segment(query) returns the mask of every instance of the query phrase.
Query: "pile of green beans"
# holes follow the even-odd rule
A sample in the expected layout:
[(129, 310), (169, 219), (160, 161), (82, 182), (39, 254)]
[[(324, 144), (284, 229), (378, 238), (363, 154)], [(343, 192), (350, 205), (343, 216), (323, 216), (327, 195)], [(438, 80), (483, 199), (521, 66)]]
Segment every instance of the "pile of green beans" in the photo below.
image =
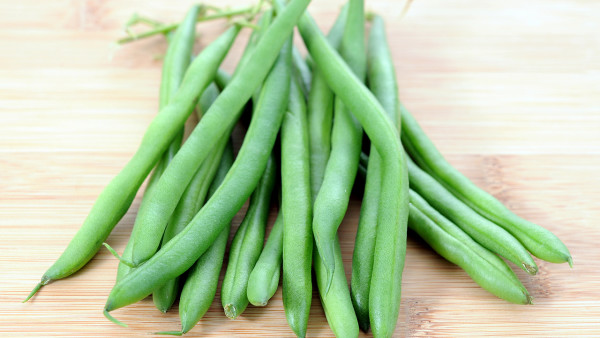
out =
[[(220, 296), (224, 314), (234, 320), (249, 306), (266, 306), (281, 285), (285, 316), (292, 332), (301, 337), (307, 335), (313, 292), (316, 288), (330, 328), (337, 337), (355, 337), (371, 329), (375, 337), (391, 337), (395, 332), (401, 300), (401, 286), (408, 227), (444, 258), (462, 268), (477, 284), (494, 295), (514, 304), (531, 304), (533, 298), (504, 259), (535, 275), (538, 269), (532, 255), (549, 262), (573, 264), (567, 247), (553, 233), (516, 215), (491, 195), (479, 188), (446, 161), (400, 101), (394, 65), (382, 17), (373, 14), (367, 42), (364, 0), (348, 0), (326, 38), (306, 10), (310, 0), (273, 1), (272, 9), (259, 5), (248, 9), (217, 12), (216, 16), (247, 15), (236, 22), (191, 61), (197, 22), (207, 19), (205, 6), (193, 6), (180, 24), (165, 25), (146, 18), (134, 17), (155, 27), (135, 39), (164, 33), (169, 42), (163, 65), (158, 114), (149, 126), (135, 155), (99, 196), (86, 220), (60, 258), (47, 270), (26, 301), (48, 282), (69, 276), (90, 261), (103, 244), (119, 259), (116, 282), (104, 306), (105, 317), (126, 327), (109, 313), (152, 295), (156, 308), (166, 313), (179, 298), (180, 329), (159, 334), (183, 335), (193, 329), (215, 301), (221, 275)], [(353, 187), (364, 186), (349, 281), (337, 232), (348, 209)], [(131, 234), (121, 256), (104, 241), (127, 210), (153, 167)], [(244, 26), (254, 28), (233, 75), (218, 68)], [(232, 137), (237, 122), (247, 128), (236, 157)], [(184, 124), (195, 108), (198, 123), (184, 141)], [(305, 58), (293, 43), (293, 28), (297, 27), (308, 53)], [(270, 232), (266, 237), (273, 200), (279, 200), (279, 212)], [(232, 224), (236, 214), (246, 212), (240, 225)], [(236, 233), (228, 246), (231, 229)], [(248, 23), (257, 15), (256, 25)]]

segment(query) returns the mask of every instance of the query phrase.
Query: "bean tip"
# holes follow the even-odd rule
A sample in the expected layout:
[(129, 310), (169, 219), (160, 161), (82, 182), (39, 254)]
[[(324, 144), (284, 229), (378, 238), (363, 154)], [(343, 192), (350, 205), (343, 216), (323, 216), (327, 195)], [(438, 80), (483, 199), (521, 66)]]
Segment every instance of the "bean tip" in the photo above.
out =
[(573, 261), (571, 256), (569, 254), (567, 261), (571, 269), (572, 267), (573, 269)]
[(226, 304), (224, 307), (224, 311), (227, 317), (233, 320), (234, 319), (236, 319), (238, 315), (236, 307), (232, 304)]
[(532, 275), (536, 275), (538, 271), (538, 269), (536, 265), (531, 265), (526, 263), (522, 263), (523, 268), (528, 274)]
[(24, 303), (31, 299), (40, 289), (44, 284), (41, 282), (39, 282), (33, 289), (29, 294), (21, 303)]
[(105, 308), (103, 312), (104, 315), (107, 319), (116, 324), (123, 327), (128, 327), (128, 325), (118, 320), (111, 315), (110, 316), (108, 308)]
[(158, 335), (166, 335), (181, 336), (185, 333), (181, 331), (160, 331), (153, 334)]

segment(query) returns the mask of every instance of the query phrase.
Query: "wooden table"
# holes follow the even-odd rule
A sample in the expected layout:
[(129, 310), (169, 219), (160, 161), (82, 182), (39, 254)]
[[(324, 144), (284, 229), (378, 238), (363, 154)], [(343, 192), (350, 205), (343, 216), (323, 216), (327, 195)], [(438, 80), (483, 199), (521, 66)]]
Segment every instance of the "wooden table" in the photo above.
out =
[[(402, 1), (367, 1), (367, 8), (385, 15), (402, 99), (450, 162), (517, 213), (552, 230), (570, 247), (575, 268), (538, 261), (540, 273), (532, 277), (516, 271), (535, 299), (535, 306), (520, 306), (507, 303), (482, 290), (459, 268), (443, 260), (413, 234), (409, 239), (397, 336), (532, 335), (537, 336), (600, 335), (600, 234), (598, 230), (600, 183), (600, 2), (587, 1), (464, 1), (418, 0), (404, 18), (400, 18)], [(177, 309), (161, 315), (149, 299), (114, 312), (115, 316), (131, 325), (127, 330), (108, 322), (102, 315), (102, 307), (113, 283), (117, 261), (104, 249), (78, 274), (45, 287), (32, 302), (20, 303), (48, 267), (57, 258), (80, 225), (100, 191), (133, 154), (156, 110), (164, 39), (157, 37), (118, 48), (110, 44), (123, 34), (119, 29), (134, 11), (168, 22), (179, 21), (192, 1), (169, 2), (77, 0), (1, 0), (0, 5), (0, 309), (0, 336), (142, 336), (159, 330), (179, 330)], [(189, 336), (292, 336), (286, 324), (280, 289), (267, 308), (250, 308), (234, 322), (224, 316), (218, 300)], [(360, 203), (355, 197), (339, 233), (348, 275)], [(107, 241), (122, 252), (140, 202), (139, 196)], [(315, 0), (310, 9), (324, 29), (330, 26), (342, 1)], [(313, 337), (332, 336), (318, 300), (314, 298), (308, 334)], [(201, 25), (198, 49), (208, 44), (225, 26), (222, 22)], [(222, 67), (232, 71), (243, 47), (248, 32), (243, 34)], [(220, 2), (239, 7), (233, 0)]]

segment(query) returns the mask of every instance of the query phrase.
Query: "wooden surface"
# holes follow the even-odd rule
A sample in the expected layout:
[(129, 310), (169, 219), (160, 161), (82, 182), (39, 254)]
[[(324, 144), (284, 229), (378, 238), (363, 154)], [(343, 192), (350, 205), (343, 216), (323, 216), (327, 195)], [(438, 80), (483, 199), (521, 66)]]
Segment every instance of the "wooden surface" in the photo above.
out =
[[(397, 336), (531, 335), (535, 336), (600, 335), (600, 234), (598, 230), (600, 183), (600, 3), (592, 1), (465, 1), (417, 0), (404, 19), (399, 19), (402, 1), (367, 1), (367, 8), (385, 15), (403, 101), (452, 164), (519, 214), (550, 229), (568, 245), (574, 258), (574, 268), (537, 261), (541, 272), (532, 278), (516, 271), (535, 299), (535, 306), (517, 306), (500, 300), (478, 287), (462, 270), (440, 258), (413, 235), (409, 239)], [(165, 42), (160, 36), (116, 49), (110, 43), (122, 35), (120, 27), (134, 11), (169, 22), (179, 20), (192, 2), (91, 0), (0, 0), (0, 230), (0, 336), (145, 336), (159, 330), (179, 330), (177, 309), (165, 315), (158, 312), (149, 299), (114, 312), (115, 317), (131, 325), (127, 330), (110, 323), (102, 315), (102, 308), (114, 280), (117, 261), (103, 249), (80, 273), (47, 286), (30, 303), (20, 303), (76, 232), (101, 190), (131, 157), (156, 110), (161, 62), (155, 58), (164, 52)], [(188, 336), (292, 336), (284, 317), (280, 289), (266, 308), (249, 307), (239, 320), (231, 321), (224, 316), (218, 300), (209, 312)], [(341, 230), (342, 247), (348, 275), (360, 203), (354, 198)], [(124, 248), (140, 201), (139, 196), (108, 240), (119, 252)], [(315, 0), (310, 9), (323, 28), (329, 28), (342, 1)], [(331, 336), (317, 297), (314, 297), (308, 334), (313, 337)], [(222, 22), (202, 25), (198, 49), (210, 42), (225, 27)], [(243, 33), (223, 67), (232, 70), (248, 33)]]

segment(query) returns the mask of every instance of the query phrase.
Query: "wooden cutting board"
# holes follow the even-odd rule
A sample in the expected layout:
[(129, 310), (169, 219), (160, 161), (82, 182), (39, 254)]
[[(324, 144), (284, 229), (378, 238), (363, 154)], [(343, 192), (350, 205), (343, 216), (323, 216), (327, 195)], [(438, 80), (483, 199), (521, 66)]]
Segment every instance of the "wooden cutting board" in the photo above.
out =
[[(566, 243), (574, 256), (574, 268), (538, 261), (540, 273), (532, 277), (514, 269), (535, 299), (535, 306), (517, 306), (501, 300), (481, 289), (459, 268), (443, 260), (412, 233), (409, 239), (403, 283), (403, 298), (395, 336), (535, 335), (540, 336), (600, 335), (600, 234), (598, 230), (600, 185), (600, 1), (465, 1), (417, 0), (404, 18), (400, 17), (403, 1), (367, 1), (366, 7), (385, 16), (402, 99), (450, 162), (520, 215), (550, 229)], [(1, 0), (0, 5), (0, 317), (0, 336), (145, 336), (155, 331), (180, 329), (177, 309), (161, 315), (149, 299), (114, 312), (115, 317), (131, 325), (127, 330), (110, 323), (102, 315), (103, 304), (113, 284), (117, 261), (104, 249), (78, 274), (47, 286), (30, 303), (20, 303), (76, 232), (101, 190), (133, 154), (157, 109), (161, 62), (166, 43), (160, 36), (117, 48), (110, 44), (123, 34), (120, 28), (134, 11), (168, 22), (179, 21), (192, 2), (91, 0)], [(250, 308), (234, 322), (224, 316), (218, 300), (189, 336), (292, 336), (285, 320), (280, 289), (266, 308)], [(360, 206), (359, 197), (353, 199), (339, 234), (348, 276)], [(140, 195), (108, 240), (118, 251), (123, 251), (140, 202)], [(329, 29), (342, 1), (315, 0), (309, 9), (323, 28)], [(318, 299), (314, 296), (308, 333), (312, 337), (332, 336)], [(213, 40), (226, 25), (222, 22), (201, 25), (198, 50)], [(222, 67), (232, 71), (249, 33), (244, 32)], [(233, 0), (215, 3), (243, 6)], [(234, 227), (242, 220), (238, 214)]]

